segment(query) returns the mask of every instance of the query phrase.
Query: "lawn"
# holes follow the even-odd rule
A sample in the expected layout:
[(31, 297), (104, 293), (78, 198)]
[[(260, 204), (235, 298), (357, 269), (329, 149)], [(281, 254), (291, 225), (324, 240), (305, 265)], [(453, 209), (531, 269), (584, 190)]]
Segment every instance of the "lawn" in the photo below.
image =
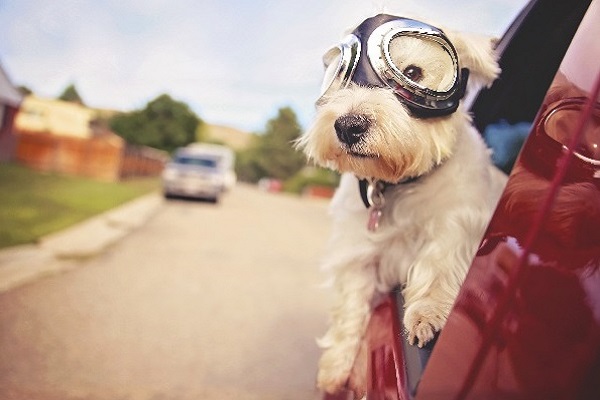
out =
[(0, 248), (35, 242), (42, 236), (57, 231), (140, 196), (159, 189), (159, 180), (155, 178), (136, 179), (123, 182), (101, 182), (83, 178), (37, 172), (17, 164), (0, 164)]

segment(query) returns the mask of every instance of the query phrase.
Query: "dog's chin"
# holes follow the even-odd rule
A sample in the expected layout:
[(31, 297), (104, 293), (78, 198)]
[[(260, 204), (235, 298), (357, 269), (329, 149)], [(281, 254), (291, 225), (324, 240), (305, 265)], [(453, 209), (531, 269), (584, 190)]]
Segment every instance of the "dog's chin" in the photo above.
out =
[(361, 152), (344, 152), (333, 161), (333, 165), (329, 163), (329, 167), (334, 169), (342, 173), (351, 173), (361, 179), (375, 179), (395, 183), (406, 179), (410, 177), (410, 172), (399, 166), (391, 164), (387, 162), (379, 156), (374, 154)]
[(344, 151), (346, 155), (350, 157), (354, 157), (360, 159), (374, 159), (378, 157), (378, 154), (362, 150), (355, 149), (351, 148), (344, 148)]

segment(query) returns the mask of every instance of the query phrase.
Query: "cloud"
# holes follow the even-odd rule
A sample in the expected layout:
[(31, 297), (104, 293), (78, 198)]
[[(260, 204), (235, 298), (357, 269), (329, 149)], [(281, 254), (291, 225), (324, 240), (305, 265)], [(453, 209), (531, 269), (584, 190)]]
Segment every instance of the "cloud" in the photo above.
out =
[(225, 124), (252, 131), (262, 130), (267, 119), (275, 115), (277, 107), (291, 105), (306, 126), (314, 111), (313, 102), (318, 93), (321, 77), (321, 57), (324, 51), (342, 37), (343, 32), (362, 19), (385, 7), (390, 11), (406, 10), (440, 20), (449, 26), (498, 35), (527, 0), (458, 1), (450, 2), (439, 0), (420, 1), (308, 0), (300, 1), (282, 0), (230, 1), (208, 0), (99, 0), (92, 2), (73, 0), (9, 0), (0, 4), (0, 59), (15, 83), (28, 86), (40, 95), (55, 97), (70, 83), (74, 83), (85, 101), (92, 106), (122, 109), (139, 108), (161, 93), (167, 93), (191, 105), (198, 115), (209, 122)]

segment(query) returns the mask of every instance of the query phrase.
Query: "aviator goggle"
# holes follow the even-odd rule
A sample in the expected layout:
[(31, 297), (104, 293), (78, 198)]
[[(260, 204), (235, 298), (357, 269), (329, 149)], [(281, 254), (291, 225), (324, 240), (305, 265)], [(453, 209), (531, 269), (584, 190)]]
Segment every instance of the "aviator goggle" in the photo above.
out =
[[(457, 108), (460, 100), (464, 95), (469, 73), (467, 68), (460, 68), (455, 48), (441, 29), (414, 20), (381, 14), (364, 21), (336, 47), (328, 51), (323, 58), (326, 69), (319, 102), (328, 94), (348, 86), (350, 82), (367, 87), (391, 88), (401, 102), (407, 106), (413, 115), (422, 118), (442, 116), (453, 113)], [(408, 54), (407, 49), (414, 48), (416, 41), (424, 41), (427, 49), (427, 60), (413, 60), (403, 57)]]

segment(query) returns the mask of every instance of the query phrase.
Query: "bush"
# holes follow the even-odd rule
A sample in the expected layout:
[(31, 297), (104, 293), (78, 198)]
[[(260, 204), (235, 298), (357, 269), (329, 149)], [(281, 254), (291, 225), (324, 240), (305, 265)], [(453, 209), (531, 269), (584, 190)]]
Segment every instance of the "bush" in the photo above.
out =
[(335, 188), (338, 186), (340, 177), (337, 173), (326, 169), (314, 167), (310, 167), (304, 169), (288, 180), (284, 184), (284, 191), (298, 194), (302, 194), (305, 189), (310, 186), (321, 186), (331, 188)]

